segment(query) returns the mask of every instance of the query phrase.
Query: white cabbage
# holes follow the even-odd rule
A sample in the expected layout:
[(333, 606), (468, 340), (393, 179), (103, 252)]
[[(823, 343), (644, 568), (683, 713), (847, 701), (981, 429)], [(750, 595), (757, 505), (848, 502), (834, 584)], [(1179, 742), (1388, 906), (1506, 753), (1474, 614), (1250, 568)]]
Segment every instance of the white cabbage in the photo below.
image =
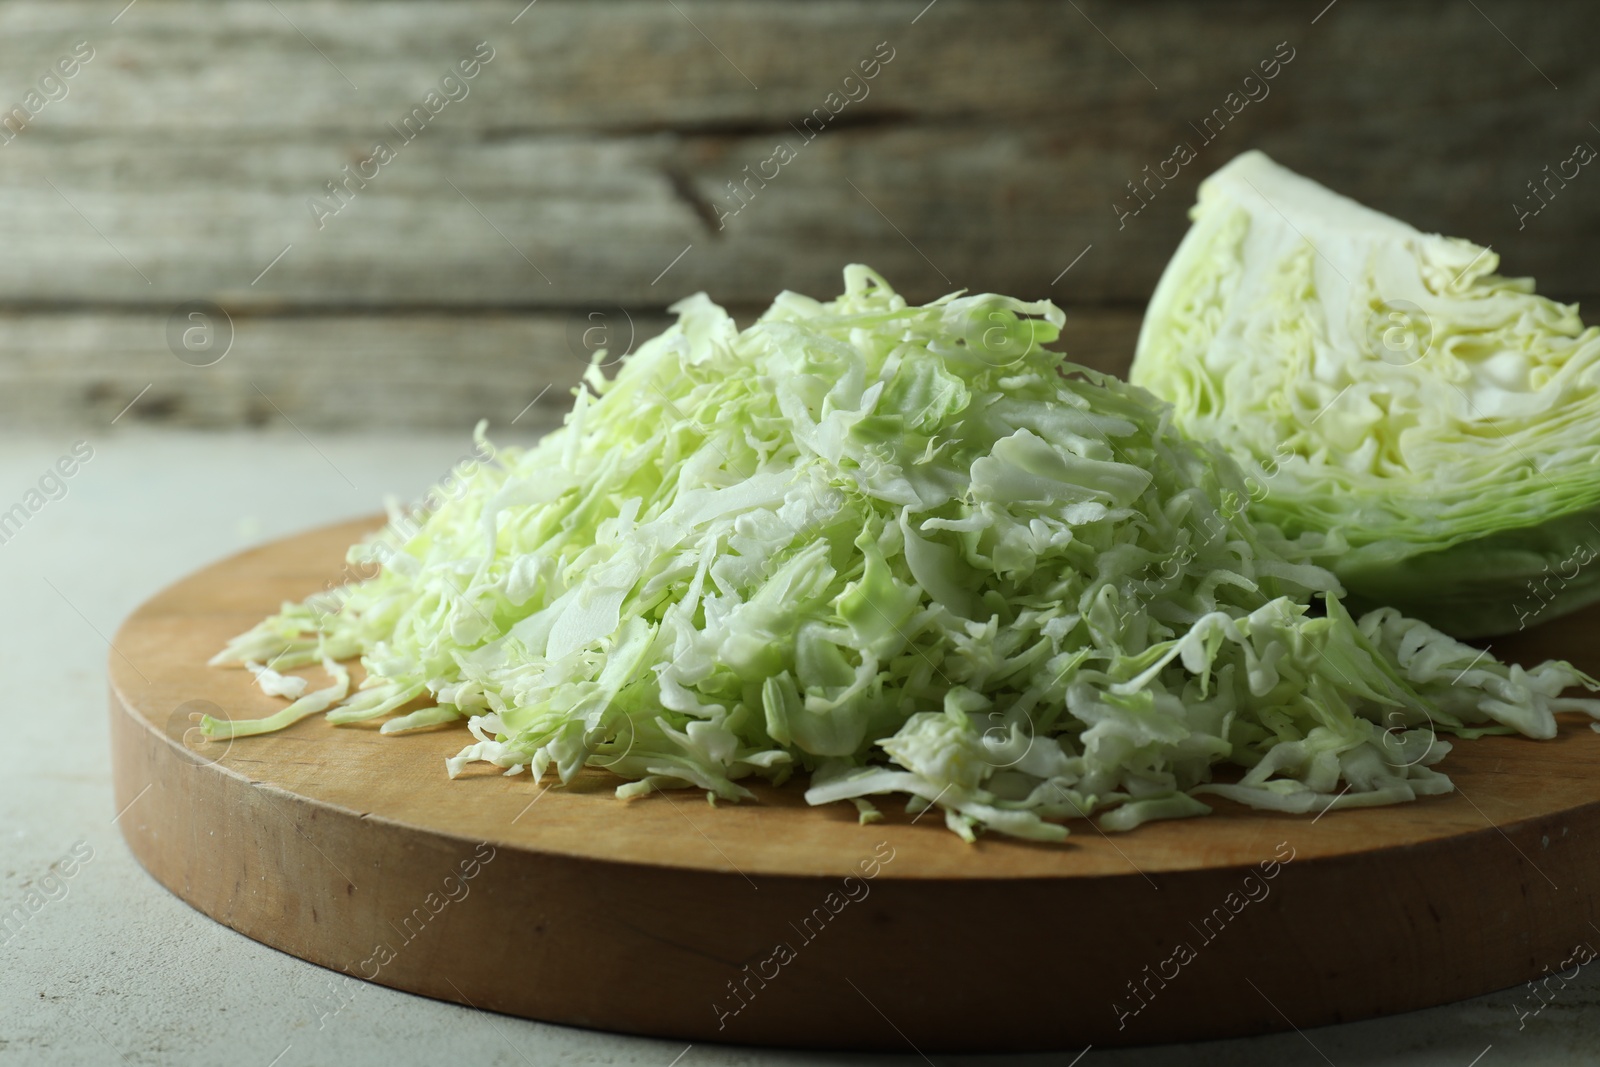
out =
[(1500, 277), (1497, 255), (1468, 241), (1422, 233), (1248, 152), (1202, 182), (1192, 226), (1153, 293), (1130, 378), (1171, 403), (1184, 430), (1221, 443), (1244, 466), (1255, 512), (1293, 536), (1306, 532), (1337, 535), (1325, 559), (1360, 603), (1392, 605), (1462, 637), (1514, 631), (1600, 598), (1600, 568), (1586, 567), (1600, 551), (1600, 329), (1584, 326), (1576, 308), (1537, 296), (1529, 279)]

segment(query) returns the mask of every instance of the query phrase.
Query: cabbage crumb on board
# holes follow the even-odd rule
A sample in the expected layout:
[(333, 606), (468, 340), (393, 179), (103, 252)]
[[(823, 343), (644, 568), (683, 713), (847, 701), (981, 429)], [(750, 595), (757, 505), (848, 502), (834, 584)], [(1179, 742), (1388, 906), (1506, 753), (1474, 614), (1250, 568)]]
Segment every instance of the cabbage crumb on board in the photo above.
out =
[(1142, 390), (1069, 363), (1041, 346), (1057, 339), (1064, 315), (1053, 304), (974, 294), (911, 307), (869, 268), (847, 267), (843, 296), (826, 304), (787, 291), (745, 331), (701, 293), (677, 304), (678, 323), (625, 359), (613, 380), (592, 365), (564, 426), (530, 449), (503, 448), (418, 523), (392, 508), (391, 526), (350, 550), (352, 564), (384, 563), (376, 577), (344, 587), (337, 603), (292, 604), (231, 642), (215, 661), (283, 668), (360, 656), (368, 676), (350, 695), (339, 678), (264, 721), (204, 721), (213, 737), (271, 730), (326, 707), (336, 724), (388, 716), (388, 733), (464, 719), (474, 740), (446, 762), (452, 776), (474, 761), (569, 782), (587, 766), (622, 777), (619, 797), (690, 787), (729, 801), (752, 796), (741, 782), (809, 774), (809, 802), (855, 801), (864, 821), (877, 815), (869, 797), (904, 793), (912, 812), (939, 807), (949, 828), (969, 840), (982, 828), (1036, 841), (1063, 839), (1066, 819), (1094, 816), (1106, 830), (1209, 812), (1206, 795), (1287, 813), (1392, 803), (1453, 788), (1433, 767), (1451, 748), (1438, 734), (1556, 734), (1555, 712), (1600, 710), (1562, 691), (1597, 682), (1563, 663), (1511, 667), (1389, 608), (1352, 619), (1332, 573), (1307, 561), (1328, 545), (1251, 522), (1244, 476), (1223, 454), (1174, 428), (1170, 409)]
[(1600, 568), (1586, 567), (1600, 549), (1600, 329), (1584, 326), (1576, 308), (1535, 294), (1532, 280), (1497, 275), (1498, 255), (1467, 241), (1419, 231), (1282, 168), (1260, 152), (1247, 152), (1202, 182), (1192, 226), (1152, 294), (1130, 379), (1173, 404), (1179, 425), (1195, 436), (1218, 441), (1243, 465), (1259, 516), (1289, 533), (1338, 531), (1347, 547), (1326, 559), (1353, 596), (1420, 616), (1460, 637), (1513, 632), (1600, 599)]

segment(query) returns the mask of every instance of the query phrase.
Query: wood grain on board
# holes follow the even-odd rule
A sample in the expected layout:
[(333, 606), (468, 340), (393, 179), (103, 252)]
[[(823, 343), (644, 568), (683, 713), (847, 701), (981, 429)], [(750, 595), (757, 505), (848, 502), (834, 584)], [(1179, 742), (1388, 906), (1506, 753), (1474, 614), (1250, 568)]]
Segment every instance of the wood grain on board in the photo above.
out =
[[(276, 735), (206, 743), (194, 734), (193, 712), (253, 718), (282, 706), (256, 690), (246, 672), (204, 666), (213, 651), (283, 600), (308, 596), (338, 575), (344, 547), (377, 520), (338, 525), (254, 549), (199, 572), (153, 598), (119, 630), (109, 664), (118, 821), (135, 854), (160, 882), (207, 914), (256, 939), (335, 970), (415, 992), (534, 1018), (699, 1041), (909, 1050), (1060, 1048), (1191, 1039), (1321, 1025), (1462, 999), (1568, 966), (1576, 944), (1593, 939), (1593, 888), (1600, 877), (1600, 734), (1570, 722), (1554, 742), (1499, 737), (1459, 743), (1443, 764), (1458, 792), (1391, 808), (1336, 810), (1315, 818), (1254, 812), (1219, 801), (1216, 815), (1107, 836), (1080, 822), (1066, 844), (1041, 846), (987, 836), (968, 846), (932, 817), (916, 820), (889, 804), (882, 824), (858, 826), (852, 806), (806, 807), (800, 785), (758, 789), (756, 803), (710, 805), (692, 791), (619, 802), (605, 773), (588, 770), (572, 787), (548, 788), (478, 767), (450, 781), (443, 762), (469, 739), (459, 727), (393, 738), (312, 718)], [(1557, 623), (1579, 665), (1593, 670), (1597, 610)], [(1496, 652), (1536, 660), (1552, 645), (1535, 629)], [(349, 999), (331, 978), (328, 1012)]]

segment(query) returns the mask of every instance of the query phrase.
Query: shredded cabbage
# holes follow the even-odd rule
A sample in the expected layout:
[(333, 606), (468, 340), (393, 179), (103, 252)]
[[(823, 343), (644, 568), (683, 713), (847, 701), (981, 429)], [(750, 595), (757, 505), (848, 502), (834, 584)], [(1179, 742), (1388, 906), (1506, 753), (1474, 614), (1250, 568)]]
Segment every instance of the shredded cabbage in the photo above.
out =
[[(569, 782), (587, 766), (621, 776), (620, 797), (687, 787), (730, 801), (752, 796), (742, 781), (810, 774), (809, 802), (856, 801), (863, 822), (879, 816), (868, 797), (904, 793), (913, 812), (938, 807), (950, 828), (970, 840), (980, 828), (1047, 842), (1066, 836), (1063, 820), (1096, 815), (1106, 830), (1209, 812), (1204, 795), (1287, 812), (1395, 802), (1452, 788), (1433, 766), (1450, 748), (1438, 733), (1555, 733), (1554, 712), (1600, 708), (1561, 692), (1596, 682), (1562, 663), (1510, 667), (1392, 609), (1352, 619), (1332, 573), (1307, 561), (1316, 539), (1293, 542), (1248, 518), (1244, 478), (1219, 449), (1190, 440), (1147, 392), (1068, 363), (1042, 346), (1057, 339), (1063, 313), (1048, 302), (962, 294), (911, 307), (872, 270), (849, 266), (843, 296), (827, 304), (787, 291), (745, 331), (701, 293), (674, 306), (679, 322), (626, 359), (610, 381), (593, 365), (562, 428), (528, 450), (502, 448), (425, 516), (393, 511), (389, 528), (350, 550), (352, 565), (384, 564), (377, 576), (284, 610), (234, 640), (216, 660), (290, 666), (361, 655), (366, 681), (327, 716), (343, 723), (407, 712), (384, 728), (412, 729), (464, 718), (474, 740), (446, 762), (452, 776), (474, 762)], [(211, 734), (256, 732), (257, 724), (207, 721)]]
[(1179, 425), (1194, 435), (1221, 442), (1244, 467), (1259, 515), (1290, 533), (1337, 531), (1346, 543), (1326, 560), (1360, 603), (1393, 605), (1463, 638), (1513, 631), (1600, 599), (1600, 569), (1586, 566), (1600, 551), (1600, 329), (1584, 326), (1576, 308), (1535, 295), (1531, 279), (1499, 277), (1497, 255), (1468, 241), (1422, 233), (1248, 152), (1203, 182), (1191, 229), (1154, 290), (1130, 379), (1174, 404)]

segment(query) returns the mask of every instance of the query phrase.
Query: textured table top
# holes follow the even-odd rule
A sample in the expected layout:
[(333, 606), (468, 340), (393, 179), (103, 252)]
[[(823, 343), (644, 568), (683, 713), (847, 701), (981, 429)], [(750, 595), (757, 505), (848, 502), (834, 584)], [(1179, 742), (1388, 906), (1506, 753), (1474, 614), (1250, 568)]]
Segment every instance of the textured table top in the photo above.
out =
[[(910, 1034), (904, 1057), (788, 1053), (626, 1037), (506, 1018), (363, 984), (351, 992), (335, 987), (332, 973), (259, 945), (193, 911), (150, 879), (129, 855), (115, 826), (108, 765), (104, 669), (108, 637), (127, 613), (160, 587), (207, 562), (252, 544), (333, 520), (370, 513), (386, 494), (416, 497), (471, 447), (466, 428), (458, 436), (303, 437), (291, 431), (232, 436), (106, 431), (72, 453), (78, 435), (11, 436), (0, 449), (0, 511), (39, 503), (19, 529), (0, 528), (0, 673), (9, 741), (0, 752), (0, 1065), (98, 1062), (272, 1065), (432, 1062), (677, 1065), (923, 1063)], [(1600, 969), (1585, 967), (1565, 985), (1554, 979), (1540, 1001), (1525, 987), (1405, 1016), (1249, 1040), (1085, 1053), (1078, 1066), (1361, 1064), (1479, 1066), (1589, 1064), (1600, 1041)], [(1072, 1064), (1083, 1049), (1055, 1055), (931, 1058), (938, 1063)], [(980, 979), (963, 985), (960, 1010), (983, 1011)], [(70, 478), (39, 480), (63, 457), (74, 457)]]

